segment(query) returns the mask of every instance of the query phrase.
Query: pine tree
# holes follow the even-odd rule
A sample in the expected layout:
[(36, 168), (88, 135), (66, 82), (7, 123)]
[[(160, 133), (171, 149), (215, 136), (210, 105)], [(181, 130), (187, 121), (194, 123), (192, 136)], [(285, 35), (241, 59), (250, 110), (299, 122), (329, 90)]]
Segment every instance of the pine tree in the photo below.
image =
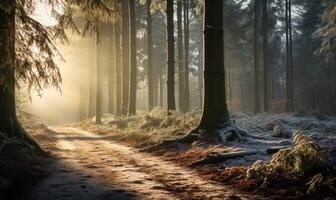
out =
[(259, 46), (259, 12), (260, 0), (255, 0), (254, 3), (254, 80), (255, 84), (254, 89), (254, 99), (255, 97), (254, 104), (254, 111), (255, 113), (259, 113), (260, 111), (260, 82), (259, 71), (260, 73), (259, 64), (259, 50), (258, 52)]
[(264, 75), (263, 80), (264, 78), (264, 111), (267, 112), (269, 111), (269, 83), (270, 83), (269, 79), (270, 73), (269, 74), (268, 55), (268, 0), (263, 0), (263, 44), (263, 66), (264, 72), (263, 70)]
[(129, 93), (129, 100), (128, 111), (128, 115), (135, 115), (136, 113), (136, 103), (137, 83), (137, 79), (136, 52), (136, 33), (135, 12), (135, 0), (129, 0), (129, 16), (130, 24), (129, 22), (130, 34), (130, 40), (129, 38), (130, 44), (129, 48), (130, 50), (130, 81), (129, 86), (130, 84)]
[(175, 52), (174, 47), (175, 49), (174, 42), (174, 0), (167, 0), (167, 6), (166, 10), (167, 20), (167, 105), (168, 113), (172, 110), (176, 110), (175, 101), (175, 57)]
[(184, 103), (185, 99), (185, 85), (184, 66), (184, 52), (183, 43), (183, 39), (182, 20), (182, 0), (177, 0), (177, 49), (177, 53), (178, 77), (178, 99), (179, 111), (181, 112), (185, 112), (185, 107)]
[(102, 72), (101, 68), (102, 68), (100, 60), (100, 38), (101, 40), (100, 35), (101, 27), (96, 27), (95, 30), (95, 63), (97, 71), (96, 73), (97, 77), (96, 78), (97, 82), (96, 87), (96, 124), (101, 124), (102, 110), (102, 96), (101, 92), (102, 88)]
[(130, 40), (129, 27), (129, 0), (123, 0), (121, 1), (122, 7), (122, 68), (123, 78), (122, 87), (123, 91), (122, 96), (122, 114), (127, 116), (129, 104), (129, 87), (130, 63), (130, 53), (129, 45), (130, 47), (129, 38)]
[(189, 33), (189, 0), (184, 0), (184, 21), (183, 19), (184, 25), (184, 63), (183, 61), (184, 67), (183, 73), (184, 77), (184, 102), (183, 111), (186, 112), (188, 112), (190, 108), (190, 97), (189, 78)]
[(213, 130), (218, 125), (229, 121), (229, 115), (226, 100), (225, 84), (224, 61), (224, 49), (223, 20), (223, 0), (206, 0), (204, 6), (204, 23), (203, 27), (204, 41), (204, 106), (201, 121), (198, 127), (199, 129), (208, 130)]
[(153, 54), (153, 50), (152, 25), (152, 21), (151, 4), (151, 0), (147, 0), (146, 3), (146, 11), (147, 19), (146, 17), (147, 25), (147, 60), (148, 64), (147, 68), (148, 80), (148, 100), (149, 98), (148, 105), (149, 110), (150, 112), (153, 108), (155, 103), (155, 96), (156, 98), (155, 91), (156, 91), (154, 75), (153, 64), (153, 57), (152, 59)]

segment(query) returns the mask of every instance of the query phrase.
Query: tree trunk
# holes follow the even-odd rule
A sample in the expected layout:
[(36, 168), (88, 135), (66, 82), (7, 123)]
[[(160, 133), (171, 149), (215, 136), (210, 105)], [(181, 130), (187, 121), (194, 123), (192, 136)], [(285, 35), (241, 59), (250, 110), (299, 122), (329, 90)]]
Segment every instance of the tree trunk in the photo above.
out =
[(96, 28), (95, 33), (96, 40), (95, 47), (95, 60), (97, 72), (96, 98), (96, 124), (101, 124), (102, 106), (102, 100), (101, 93), (102, 87), (101, 66), (102, 68), (101, 63), (99, 58), (100, 54), (100, 47), (99, 43), (101, 39), (100, 36), (100, 27), (98, 28)]
[[(154, 96), (153, 94), (154, 98), (154, 107), (157, 107), (159, 104), (159, 86), (158, 88), (159, 84), (159, 80), (158, 79), (153, 77), (153, 81), (154, 85), (153, 88)], [(154, 73), (153, 74), (154, 76)]]
[(28, 134), (22, 127), (18, 119), (16, 114), (15, 93), (15, 61), (16, 57), (15, 52), (15, 1), (7, 1), (6, 6), (8, 10), (4, 11), (1, 7), (0, 10), (0, 76), (0, 132), (10, 137), (15, 137), (24, 141), (34, 146), (38, 151), (42, 151), (38, 145)]
[[(116, 85), (116, 113), (117, 115), (121, 115), (122, 113), (122, 73), (121, 54), (121, 39), (120, 37), (121, 33), (120, 29), (120, 25), (121, 24), (117, 23), (115, 25), (115, 39), (114, 43), (115, 47), (115, 65)], [(118, 11), (120, 5), (116, 0), (115, 3), (115, 7)]]
[(203, 105), (203, 81), (204, 77), (203, 68), (202, 51), (202, 47), (199, 47), (198, 52), (198, 65), (199, 69), (198, 69), (199, 89), (199, 97), (200, 109), (202, 109)]
[(267, 0), (263, 0), (263, 57), (264, 77), (264, 112), (268, 112), (269, 110), (269, 74), (268, 55), (268, 4)]
[(122, 60), (123, 82), (122, 86), (123, 90), (122, 107), (122, 114), (125, 115), (128, 113), (129, 99), (129, 79), (130, 71), (129, 66), (130, 68), (129, 45), (129, 38), (130, 40), (129, 31), (129, 4), (128, 6), (129, 1), (125, 0), (123, 0), (122, 3)]
[(223, 23), (223, 0), (206, 0), (204, 8), (204, 23), (203, 27), (204, 41), (204, 106), (201, 121), (198, 127), (199, 129), (212, 130), (217, 126), (229, 120), (229, 116), (226, 101), (225, 83), (224, 60), (224, 46)]
[(160, 97), (159, 97), (160, 99), (160, 107), (163, 108), (164, 106), (164, 94), (163, 81), (164, 83), (162, 75), (160, 75), (159, 82), (159, 87), (160, 93), (159, 91), (160, 95), (159, 93)]
[(110, 115), (111, 114), (115, 114), (115, 83), (116, 79), (115, 68), (116, 67), (115, 64), (114, 60), (115, 58), (115, 52), (114, 48), (115, 44), (114, 38), (115, 40), (114, 33), (114, 25), (110, 25), (111, 29), (110, 28), (111, 32), (109, 34), (110, 41), (109, 45), (109, 49), (110, 57), (108, 65), (109, 65), (109, 69), (108, 73), (109, 79), (108, 78), (109, 90), (109, 99), (108, 97), (109, 103), (109, 107), (108, 107)]
[(184, 107), (184, 112), (188, 112), (190, 109), (190, 98), (189, 79), (189, 2), (188, 0), (184, 0), (184, 68), (183, 72), (184, 76)]
[[(333, 109), (332, 108), (333, 115), (336, 115), (336, 104), (335, 106), (336, 99), (336, 79), (334, 78), (333, 78), (331, 83), (332, 85), (332, 93), (333, 99), (332, 103)], [(331, 74), (332, 76), (336, 76), (336, 38), (333, 38), (332, 41), (333, 41), (332, 44), (332, 48), (334, 57), (333, 64), (330, 65), (333, 65), (333, 70)]]
[(174, 44), (174, 0), (167, 0), (167, 12), (166, 10), (167, 18), (167, 107), (168, 113), (169, 115), (169, 111), (174, 110), (176, 110), (175, 101), (175, 63), (174, 59), (175, 55)]
[(254, 109), (255, 113), (259, 113), (260, 111), (260, 90), (259, 65), (259, 54), (258, 50), (259, 44), (258, 40), (259, 32), (258, 30), (259, 26), (259, 8), (260, 0), (255, 0), (254, 15), (255, 15), (254, 18), (254, 67), (255, 73), (254, 71), (255, 79), (255, 84), (254, 99), (255, 97), (254, 105)]
[(128, 114), (129, 116), (137, 114), (136, 113), (136, 103), (137, 83), (137, 76), (136, 55), (136, 24), (135, 17), (136, 19), (135, 12), (135, 0), (129, 0), (129, 14), (130, 26), (129, 24), (130, 32), (130, 47), (129, 45), (130, 53), (130, 82), (129, 97), (129, 101)]
[(92, 43), (91, 39), (89, 44), (90, 46), (89, 48), (88, 46), (89, 56), (90, 54), (89, 59), (89, 94), (88, 101), (89, 99), (88, 108), (88, 118), (91, 118), (95, 116), (95, 74), (96, 70), (95, 66), (95, 62), (93, 58), (95, 54), (92, 49), (91, 46), (91, 45), (95, 45), (94, 42)]
[(151, 0), (147, 0), (146, 4), (146, 8), (147, 18), (146, 17), (147, 23), (147, 47), (148, 67), (148, 93), (148, 109), (150, 112), (153, 108), (155, 104), (155, 90), (156, 90), (154, 77), (153, 66), (153, 39), (152, 34), (153, 36), (152, 29), (152, 16), (150, 7), (152, 2)]
[[(86, 88), (85, 86), (86, 80), (82, 79), (80, 82), (80, 87), (79, 85), (80, 91), (80, 101), (79, 110), (80, 120), (84, 120), (87, 119), (86, 104), (87, 106), (87, 97)], [(83, 70), (81, 76), (85, 77), (84, 76), (84, 72)]]
[(178, 0), (177, 3), (177, 46), (178, 54), (177, 58), (178, 62), (177, 61), (178, 67), (178, 86), (179, 92), (178, 90), (179, 99), (178, 97), (179, 102), (178, 103), (180, 112), (185, 112), (184, 99), (185, 101), (185, 82), (184, 77), (185, 79), (184, 72), (184, 65), (183, 58), (184, 60), (183, 53), (183, 41), (182, 22), (182, 0)]
[(292, 78), (292, 57), (291, 42), (292, 38), (291, 29), (291, 2), (290, 0), (286, 0), (286, 50), (287, 54), (286, 59), (286, 74), (286, 92), (287, 96), (286, 107), (287, 112), (292, 112), (293, 110), (293, 94), (292, 89), (293, 91)]
[(289, 0), (288, 3), (288, 10), (289, 14), (288, 18), (289, 36), (289, 68), (290, 88), (290, 111), (294, 111), (294, 93), (293, 76), (293, 60), (292, 51), (293, 47), (292, 42), (292, 16), (291, 12), (292, 12), (291, 0)]

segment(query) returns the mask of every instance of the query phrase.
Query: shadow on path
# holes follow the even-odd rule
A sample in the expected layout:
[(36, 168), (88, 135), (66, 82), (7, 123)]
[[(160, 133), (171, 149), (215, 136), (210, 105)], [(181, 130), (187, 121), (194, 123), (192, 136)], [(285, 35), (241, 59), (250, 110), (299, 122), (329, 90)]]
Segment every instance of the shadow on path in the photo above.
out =
[[(229, 189), (210, 181), (202, 179), (195, 171), (185, 168), (146, 153), (142, 153), (133, 148), (113, 142), (113, 137), (99, 136), (92, 133), (69, 127), (59, 127), (52, 129), (56, 132), (51, 135), (57, 140), (56, 147), (51, 153), (56, 157), (56, 161), (52, 165), (54, 169), (52, 174), (34, 187), (29, 196), (20, 200), (116, 200), (151, 199), (155, 200), (162, 199), (224, 199), (236, 194)], [(239, 195), (242, 199), (246, 199), (244, 195)], [(252, 196), (247, 199), (255, 199)]]

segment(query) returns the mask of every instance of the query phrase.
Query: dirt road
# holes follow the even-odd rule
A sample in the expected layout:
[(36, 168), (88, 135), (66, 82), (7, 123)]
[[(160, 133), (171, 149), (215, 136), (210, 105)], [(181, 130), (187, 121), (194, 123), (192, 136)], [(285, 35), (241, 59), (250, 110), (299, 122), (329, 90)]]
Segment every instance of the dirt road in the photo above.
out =
[[(52, 153), (58, 160), (55, 164), (55, 168), (54, 173), (36, 186), (29, 197), (25, 198), (31, 200), (94, 200), (153, 199), (227, 199), (234, 194), (229, 190), (215, 183), (201, 178), (192, 170), (178, 166), (161, 158), (146, 153), (142, 153), (133, 148), (129, 147), (113, 142), (111, 138), (98, 136), (92, 133), (69, 127), (58, 127), (52, 129), (56, 132), (53, 137), (57, 138), (57, 147)], [(241, 195), (237, 195), (243, 199), (248, 198)]]

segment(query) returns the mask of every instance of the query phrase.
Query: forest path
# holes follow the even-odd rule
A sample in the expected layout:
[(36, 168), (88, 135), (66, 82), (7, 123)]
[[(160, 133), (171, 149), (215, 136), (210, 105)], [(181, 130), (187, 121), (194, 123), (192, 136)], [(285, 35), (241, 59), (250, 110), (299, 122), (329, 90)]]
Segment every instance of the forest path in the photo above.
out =
[[(203, 179), (197, 175), (194, 171), (177, 165), (147, 153), (143, 153), (133, 148), (113, 142), (109, 137), (98, 136), (92, 133), (75, 128), (69, 127), (56, 127), (54, 136), (57, 140), (57, 148), (51, 152), (58, 159), (55, 165), (55, 172), (36, 186), (28, 199), (41, 200), (98, 200), (149, 199), (228, 199), (234, 195), (232, 191), (217, 184)], [(239, 195), (243, 200), (247, 197)]]

